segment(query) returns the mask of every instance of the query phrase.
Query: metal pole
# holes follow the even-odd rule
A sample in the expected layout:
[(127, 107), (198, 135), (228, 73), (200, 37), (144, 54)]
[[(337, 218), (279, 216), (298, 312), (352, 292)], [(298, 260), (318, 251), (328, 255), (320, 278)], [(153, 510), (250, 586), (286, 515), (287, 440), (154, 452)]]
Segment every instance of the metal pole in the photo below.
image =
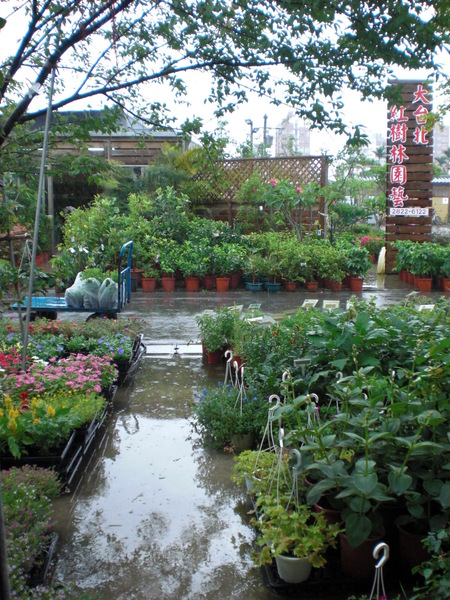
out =
[(250, 127), (250, 139), (251, 149), (253, 153), (253, 136), (254, 132), (253, 125), (253, 121), (249, 119), (247, 119), (246, 122)]
[(264, 120), (263, 139), (263, 154), (264, 158), (266, 156), (267, 138), (267, 115), (264, 115)]
[(22, 369), (26, 370), (26, 360), (28, 340), (28, 335), (31, 311), (31, 302), (34, 283), (34, 273), (38, 239), (39, 223), (44, 185), (45, 166), (48, 144), (48, 137), (50, 122), (55, 75), (55, 68), (53, 66), (50, 84), (49, 98), (45, 124), (43, 146), (40, 174), (39, 182), (38, 195), (36, 209), (32, 251), (32, 255), (30, 263), (30, 271), (28, 295), (28, 301), (26, 309), (26, 321), (23, 344)]

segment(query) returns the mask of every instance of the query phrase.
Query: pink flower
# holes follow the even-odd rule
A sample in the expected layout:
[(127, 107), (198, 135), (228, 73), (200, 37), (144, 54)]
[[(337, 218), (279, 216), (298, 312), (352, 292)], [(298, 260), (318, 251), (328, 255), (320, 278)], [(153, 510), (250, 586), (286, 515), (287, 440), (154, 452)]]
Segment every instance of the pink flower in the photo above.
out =
[(277, 183), (277, 180), (276, 180), (273, 178), (269, 180), (269, 184), (270, 184), (274, 187), (276, 187)]
[(296, 193), (299, 194), (300, 194), (304, 191), (303, 190), (299, 185), (296, 189)]

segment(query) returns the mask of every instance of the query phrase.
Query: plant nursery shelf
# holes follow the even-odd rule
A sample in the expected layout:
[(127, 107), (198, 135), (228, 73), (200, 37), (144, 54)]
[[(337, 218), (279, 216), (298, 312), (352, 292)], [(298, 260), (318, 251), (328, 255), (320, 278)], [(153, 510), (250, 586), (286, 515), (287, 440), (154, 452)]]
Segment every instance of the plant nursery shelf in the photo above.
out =
[(139, 365), (142, 358), (146, 353), (146, 347), (143, 341), (143, 335), (141, 334), (135, 337), (130, 359), (120, 361), (114, 361), (118, 370), (118, 377), (116, 381), (116, 385), (121, 385), (124, 381), (135, 373)]

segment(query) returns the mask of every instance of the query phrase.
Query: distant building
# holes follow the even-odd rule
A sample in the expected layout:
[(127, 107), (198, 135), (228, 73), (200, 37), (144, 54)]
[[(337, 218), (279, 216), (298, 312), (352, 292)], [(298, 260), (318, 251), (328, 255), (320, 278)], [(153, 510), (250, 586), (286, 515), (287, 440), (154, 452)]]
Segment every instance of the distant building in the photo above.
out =
[(311, 154), (310, 143), (310, 131), (308, 127), (297, 119), (294, 119), (294, 113), (290, 112), (283, 120), (276, 129), (275, 148), (275, 156), (287, 156), (302, 155), (306, 156)]
[(439, 158), (443, 157), (446, 152), (450, 146), (450, 127), (446, 126), (442, 128), (438, 123), (434, 128), (433, 133), (433, 157), (435, 162)]

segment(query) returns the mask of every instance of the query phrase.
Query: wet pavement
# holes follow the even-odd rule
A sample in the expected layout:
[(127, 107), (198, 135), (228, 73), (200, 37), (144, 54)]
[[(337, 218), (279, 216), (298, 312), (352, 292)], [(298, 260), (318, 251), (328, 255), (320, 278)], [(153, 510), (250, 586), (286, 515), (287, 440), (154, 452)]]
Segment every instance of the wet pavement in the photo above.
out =
[[(135, 315), (145, 320), (144, 335), (149, 350), (133, 380), (117, 390), (114, 410), (84, 475), (75, 490), (59, 499), (56, 506), (56, 527), (59, 534), (58, 558), (54, 571), (54, 579), (76, 582), (80, 589), (96, 591), (103, 600), (192, 600), (228, 600), (235, 599), (266, 600), (279, 597), (262, 579), (260, 570), (251, 563), (251, 552), (255, 537), (248, 523), (250, 506), (245, 494), (230, 481), (233, 457), (230, 453), (203, 448), (191, 420), (191, 407), (197, 393), (206, 383), (224, 380), (223, 366), (206, 366), (201, 356), (195, 319), (202, 311), (221, 305), (260, 303), (263, 311), (277, 318), (284, 311), (298, 308), (308, 298), (334, 299), (344, 306), (351, 292), (285, 293), (255, 293), (239, 290), (221, 294), (210, 292), (188, 294), (182, 291), (169, 294), (136, 292), (122, 315)], [(383, 305), (404, 300), (412, 290), (395, 276), (386, 276), (381, 284), (373, 270), (360, 297), (367, 299), (374, 296), (377, 304)], [(441, 293), (421, 294), (424, 304), (432, 303)]]

